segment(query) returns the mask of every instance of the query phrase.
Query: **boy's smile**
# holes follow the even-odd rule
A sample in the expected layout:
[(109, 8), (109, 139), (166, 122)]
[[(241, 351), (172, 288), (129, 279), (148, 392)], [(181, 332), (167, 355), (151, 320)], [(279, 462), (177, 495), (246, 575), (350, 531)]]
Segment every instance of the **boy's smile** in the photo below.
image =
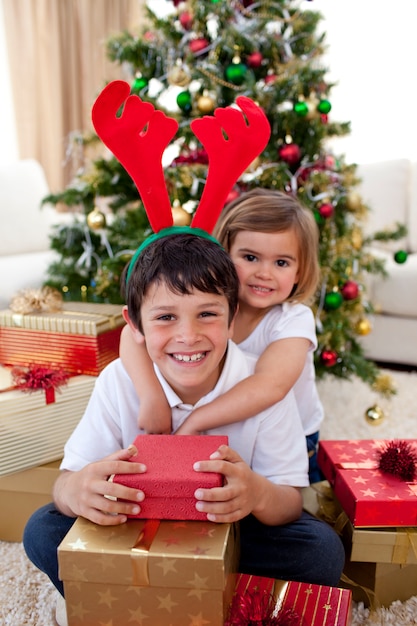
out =
[(156, 364), (167, 381), (185, 403), (193, 404), (214, 388), (220, 375), (227, 346), (227, 341), (232, 335), (232, 325), (229, 326), (229, 306), (225, 296), (202, 292), (194, 290), (188, 295), (175, 293), (168, 288), (165, 282), (151, 284), (141, 307), (141, 318), (147, 349), (151, 360)]

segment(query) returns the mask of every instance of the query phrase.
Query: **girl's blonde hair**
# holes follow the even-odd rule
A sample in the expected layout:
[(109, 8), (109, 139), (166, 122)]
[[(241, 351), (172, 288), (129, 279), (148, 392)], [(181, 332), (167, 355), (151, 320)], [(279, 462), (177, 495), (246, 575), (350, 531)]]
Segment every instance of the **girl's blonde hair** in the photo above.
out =
[(273, 233), (291, 230), (296, 234), (298, 245), (299, 279), (292, 292), (286, 301), (310, 303), (316, 291), (320, 276), (320, 270), (318, 258), (319, 232), (312, 212), (300, 204), (297, 199), (283, 192), (266, 189), (254, 189), (241, 195), (225, 206), (217, 222), (213, 234), (228, 252), (238, 232), (243, 231), (250, 231), (268, 233)]

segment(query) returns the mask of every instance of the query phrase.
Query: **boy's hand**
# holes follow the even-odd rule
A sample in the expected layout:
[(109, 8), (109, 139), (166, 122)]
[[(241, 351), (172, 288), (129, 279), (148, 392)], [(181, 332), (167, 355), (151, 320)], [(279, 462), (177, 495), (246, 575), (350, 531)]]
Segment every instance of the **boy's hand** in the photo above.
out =
[(128, 514), (137, 514), (140, 510), (139, 502), (144, 501), (144, 495), (142, 491), (111, 482), (107, 479), (114, 474), (123, 474), (142, 473), (146, 471), (146, 465), (139, 463), (128, 462), (130, 458), (138, 452), (133, 445), (128, 448), (118, 451), (99, 461), (91, 463), (78, 472), (64, 471), (54, 485), (54, 499), (57, 506), (64, 514), (71, 516), (82, 516), (97, 524), (104, 525), (116, 525), (126, 522)]
[(200, 461), (194, 464), (194, 470), (199, 471), (219, 472), (225, 476), (225, 483), (223, 487), (206, 488), (198, 488), (194, 494), (197, 500), (196, 506), (197, 510), (207, 513), (207, 520), (221, 523), (238, 521), (252, 512), (255, 508), (258, 500), (256, 484), (257, 476), (235, 451), (224, 445), (211, 455), (210, 460)]

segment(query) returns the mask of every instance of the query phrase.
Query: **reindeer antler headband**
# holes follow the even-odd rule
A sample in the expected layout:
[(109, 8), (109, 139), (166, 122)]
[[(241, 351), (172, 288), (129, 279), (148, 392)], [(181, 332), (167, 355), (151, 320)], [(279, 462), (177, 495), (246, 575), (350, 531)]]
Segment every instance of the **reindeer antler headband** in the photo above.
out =
[[(130, 85), (123, 81), (113, 81), (104, 88), (97, 98), (92, 110), (92, 121), (97, 134), (131, 176), (138, 190), (151, 226), (155, 234), (148, 238), (136, 252), (130, 263), (127, 280), (141, 250), (152, 240), (177, 232), (185, 232), (212, 239), (210, 235), (232, 187), (245, 170), (267, 145), (271, 132), (269, 123), (262, 109), (246, 96), (240, 96), (235, 100), (242, 111), (231, 107), (215, 109), (213, 116), (206, 116), (191, 121), (191, 128), (207, 152), (209, 161), (207, 179), (200, 202), (189, 227), (173, 226), (172, 210), (165, 181), (162, 163), (163, 153), (175, 135), (178, 128), (178, 122), (156, 109), (151, 103), (142, 101), (137, 95), (130, 95)], [(124, 103), (120, 117), (116, 116)]]

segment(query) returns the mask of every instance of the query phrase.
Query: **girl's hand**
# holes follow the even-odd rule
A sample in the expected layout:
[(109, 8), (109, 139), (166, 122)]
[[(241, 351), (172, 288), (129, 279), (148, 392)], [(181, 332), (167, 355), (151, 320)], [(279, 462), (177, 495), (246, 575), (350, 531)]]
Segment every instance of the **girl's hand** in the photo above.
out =
[(140, 512), (140, 503), (145, 497), (142, 491), (111, 482), (107, 479), (114, 474), (127, 474), (142, 473), (146, 471), (146, 466), (140, 463), (135, 463), (128, 461), (137, 451), (133, 445), (128, 448), (121, 450), (99, 461), (91, 463), (79, 471), (75, 472), (66, 471), (61, 474), (54, 485), (54, 499), (58, 509), (65, 514), (72, 517), (81, 516), (95, 523), (102, 525), (117, 525), (126, 522), (128, 514), (135, 515)]
[(172, 430), (172, 419), (171, 410), (164, 395), (152, 395), (152, 397), (147, 394), (147, 397), (142, 397), (140, 405), (140, 410), (138, 422), (139, 428), (143, 429), (148, 434), (171, 434)]
[(176, 430), (174, 434), (177, 435), (198, 435), (201, 433), (192, 425), (192, 419), (190, 422), (190, 415), (177, 430)]
[(223, 474), (225, 478), (225, 483), (223, 487), (206, 488), (198, 488), (194, 494), (197, 500), (196, 506), (197, 510), (207, 513), (207, 519), (211, 521), (221, 523), (238, 521), (252, 512), (256, 507), (258, 498), (256, 486), (257, 482), (257, 476), (235, 451), (224, 445), (211, 455), (210, 460), (194, 463), (194, 470), (216, 472)]

